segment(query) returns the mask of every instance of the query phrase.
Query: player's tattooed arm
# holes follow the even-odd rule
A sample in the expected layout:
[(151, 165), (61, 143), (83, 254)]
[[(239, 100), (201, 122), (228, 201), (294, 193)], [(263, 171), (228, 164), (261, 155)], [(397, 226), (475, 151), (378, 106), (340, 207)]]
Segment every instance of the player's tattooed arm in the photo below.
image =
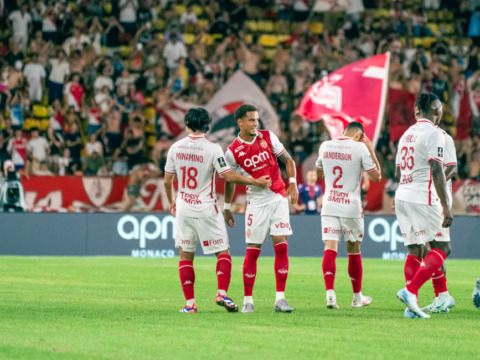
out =
[[(286, 165), (286, 169), (287, 175), (290, 179), (296, 179), (296, 168), (295, 163), (289, 153), (285, 150), (278, 158)], [(290, 200), (291, 205), (295, 205), (298, 201), (298, 191), (296, 181), (294, 182), (289, 182), (289, 185), (287, 189), (287, 196)]]

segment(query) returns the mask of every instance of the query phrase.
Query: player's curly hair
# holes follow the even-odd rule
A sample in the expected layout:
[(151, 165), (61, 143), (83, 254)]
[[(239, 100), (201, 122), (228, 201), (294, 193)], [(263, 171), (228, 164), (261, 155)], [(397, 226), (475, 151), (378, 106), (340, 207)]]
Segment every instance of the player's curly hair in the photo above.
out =
[(415, 102), (415, 106), (420, 112), (421, 113), (425, 114), (430, 112), (431, 106), (434, 101), (439, 100), (439, 97), (433, 93), (429, 92), (427, 93), (421, 93), (418, 97)]
[(200, 131), (206, 133), (209, 129), (209, 125), (212, 120), (210, 113), (206, 110), (202, 108), (192, 108), (188, 110), (185, 116), (185, 124), (193, 131)]
[(248, 111), (249, 112), (254, 111), (258, 111), (256, 107), (252, 105), (248, 104), (243, 104), (236, 109), (234, 115), (235, 120), (237, 120), (245, 117)]
[(364, 132), (364, 128), (362, 124), (362, 123), (354, 121), (352, 123), (351, 121), (345, 129), (346, 130), (360, 130), (363, 134)]

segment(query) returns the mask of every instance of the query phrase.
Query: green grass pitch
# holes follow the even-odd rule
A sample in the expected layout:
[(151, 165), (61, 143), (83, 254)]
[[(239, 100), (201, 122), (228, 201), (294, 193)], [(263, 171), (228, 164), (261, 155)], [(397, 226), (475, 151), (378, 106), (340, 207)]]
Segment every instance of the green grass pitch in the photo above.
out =
[[(471, 305), (471, 297), (476, 278), (480, 275), (480, 261), (446, 261), (449, 290), (456, 300), (456, 307), (448, 314), (435, 315), (429, 320), (403, 319), (404, 306), (395, 298), (396, 291), (403, 286), (403, 262), (364, 259), (364, 280), (363, 293), (373, 297), (372, 306), (355, 310), (350, 307), (352, 297), (346, 259), (337, 259), (336, 293), (340, 309), (336, 311), (326, 309), (320, 258), (291, 258), (286, 296), (294, 310), (292, 314), (276, 314), (273, 309), (275, 293), (273, 258), (260, 257), (254, 293), (255, 314), (228, 313), (213, 302), (216, 291), (215, 258), (211, 257), (195, 259), (197, 314), (179, 314), (178, 310), (184, 305), (177, 269), (178, 259), (140, 259), (116, 257), (65, 258), (59, 257), (0, 257), (0, 359), (215, 359), (219, 358), (248, 359), (479, 359), (480, 312)], [(243, 258), (234, 258), (230, 295), (241, 307), (243, 292), (241, 269)], [(433, 298), (431, 283), (427, 283), (421, 291), (420, 304), (426, 306)]]

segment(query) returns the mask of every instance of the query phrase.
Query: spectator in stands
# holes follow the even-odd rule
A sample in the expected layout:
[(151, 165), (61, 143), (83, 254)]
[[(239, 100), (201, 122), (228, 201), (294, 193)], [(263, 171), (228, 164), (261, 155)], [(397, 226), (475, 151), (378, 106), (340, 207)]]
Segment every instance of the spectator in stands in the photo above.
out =
[(73, 122), (70, 127), (70, 132), (66, 133), (65, 138), (65, 144), (69, 150), (70, 154), (69, 154), (73, 161), (74, 165), (73, 167), (74, 171), (79, 171), (82, 169), (81, 158), (81, 151), (83, 147), (83, 143), (81, 134), (78, 127), (77, 123)]
[(166, 45), (163, 51), (163, 57), (165, 58), (167, 67), (169, 70), (174, 69), (178, 66), (178, 60), (183, 57), (183, 58), (187, 58), (187, 52), (184, 44), (178, 41), (176, 34), (170, 34), (170, 41)]
[(15, 91), (13, 96), (10, 101), (8, 109), (10, 113), (10, 118), (13, 126), (23, 127), (24, 117), (24, 107), (29, 101), (25, 99), (20, 91)]
[(478, 6), (472, 14), (470, 18), (469, 26), (468, 31), (468, 36), (471, 38), (474, 45), (479, 46), (480, 44), (480, 6)]
[(58, 169), (59, 159), (61, 158), (64, 144), (63, 143), (63, 138), (59, 134), (55, 132), (54, 128), (51, 125), (47, 130), (47, 138), (49, 149), (49, 154), (48, 161), (49, 167), (53, 173), (58, 173)]
[(107, 55), (111, 56), (120, 49), (121, 42), (120, 41), (120, 37), (125, 31), (118, 21), (114, 16), (111, 16), (109, 20), (108, 26), (105, 31), (105, 39), (106, 51)]
[(50, 59), (50, 63), (51, 67), (49, 78), (49, 95), (48, 102), (50, 106), (53, 103), (55, 99), (63, 100), (63, 88), (68, 75), (70, 74), (70, 68), (64, 49), (57, 50), (57, 58)]
[(193, 4), (191, 3), (190, 2), (187, 6), (186, 12), (182, 13), (180, 17), (180, 23), (182, 27), (182, 31), (184, 32), (193, 33), (195, 30), (198, 19), (193, 9)]
[(133, 35), (136, 33), (137, 27), (136, 20), (137, 22), (137, 16), (136, 11), (137, 13), (138, 4), (137, 0), (120, 0), (119, 4), (120, 6), (120, 13), (119, 17), (121, 26), (124, 28), (126, 33)]
[(86, 175), (97, 175), (101, 167), (105, 165), (105, 161), (104, 157), (99, 155), (95, 150), (91, 155), (86, 157), (84, 162), (83, 165), (83, 173)]
[(31, 60), (25, 67), (23, 73), (28, 84), (28, 92), (30, 101), (34, 101), (41, 102), (43, 94), (43, 90), (45, 86), (45, 79), (46, 75), (44, 66), (38, 62), (38, 54), (34, 53), (31, 56)]
[(76, 169), (76, 165), (72, 158), (70, 156), (70, 151), (68, 147), (63, 150), (63, 155), (62, 157), (58, 159), (58, 175), (62, 176), (69, 175), (74, 175), (75, 169)]
[(32, 19), (30, 14), (28, 11), (28, 2), (22, 2), (19, 7), (21, 9), (13, 11), (8, 18), (10, 22), (11, 28), (11, 32), (13, 36), (14, 41), (19, 45), (23, 52), (25, 52), (28, 44), (28, 36), (30, 32), (32, 24), (31, 25)]
[(31, 138), (27, 145), (27, 155), (31, 160), (31, 169), (30, 173), (35, 174), (40, 168), (40, 163), (44, 161), (47, 162), (48, 160), (50, 150), (48, 141), (44, 137), (39, 135), (39, 131), (38, 128), (33, 128), (30, 130), (31, 134)]
[(113, 72), (113, 67), (105, 66), (107, 65), (103, 64), (99, 68), (101, 75), (97, 77), (94, 84), (94, 88), (95, 92), (101, 91), (104, 86), (106, 86), (109, 92), (114, 90), (114, 84), (111, 76)]
[(72, 106), (76, 112), (81, 112), (84, 105), (85, 92), (83, 86), (81, 83), (80, 73), (73, 73), (70, 78), (72, 80), (66, 84), (64, 91), (64, 103), (68, 106)]
[(44, 161), (41, 161), (39, 165), (39, 169), (34, 173), (34, 175), (39, 176), (51, 176), (54, 174), (49, 170), (47, 161), (43, 160)]
[(48, 2), (46, 9), (43, 13), (42, 18), (42, 34), (43, 38), (46, 42), (50, 42), (55, 45), (57, 42), (58, 36), (58, 32), (57, 21), (58, 23), (57, 14), (54, 6), (52, 2)]
[(27, 156), (27, 139), (23, 136), (23, 132), (21, 128), (17, 127), (14, 131), (15, 132), (15, 136), (9, 140), (8, 147), (7, 145), (7, 150), (11, 157), (11, 159), (15, 167), (15, 171), (19, 171), (25, 167)]
[(322, 206), (323, 194), (321, 187), (317, 183), (317, 177), (316, 170), (308, 170), (307, 175), (306, 182), (301, 184), (298, 186), (299, 198), (299, 203), (294, 206), (296, 210), (303, 214), (312, 215), (318, 215)]
[(85, 34), (82, 34), (78, 28), (74, 28), (72, 37), (68, 38), (63, 44), (63, 48), (67, 56), (70, 55), (70, 52), (76, 50), (82, 50), (85, 45), (90, 45), (91, 42), (89, 37)]
[(104, 29), (102, 25), (98, 16), (93, 16), (91, 24), (88, 31), (90, 43), (93, 47), (97, 56), (101, 56), (101, 39), (104, 33)]

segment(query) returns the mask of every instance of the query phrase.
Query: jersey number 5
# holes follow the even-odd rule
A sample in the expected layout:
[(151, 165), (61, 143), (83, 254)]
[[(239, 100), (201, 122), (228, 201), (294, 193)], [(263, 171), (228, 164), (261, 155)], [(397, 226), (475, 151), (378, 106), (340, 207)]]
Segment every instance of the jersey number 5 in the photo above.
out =
[(336, 176), (336, 177), (333, 183), (333, 188), (339, 189), (344, 187), (342, 186), (344, 185), (338, 184), (338, 182), (341, 178), (343, 175), (343, 169), (339, 166), (335, 166), (333, 169), (333, 175)]
[(181, 167), (182, 177), (182, 188), (194, 189), (198, 186), (196, 178), (198, 174), (198, 170), (194, 167)]
[(407, 168), (410, 170), (412, 170), (414, 166), (414, 148), (412, 147), (403, 147), (401, 150), (401, 156), (402, 154), (401, 162), (400, 166), (401, 170), (405, 170)]

